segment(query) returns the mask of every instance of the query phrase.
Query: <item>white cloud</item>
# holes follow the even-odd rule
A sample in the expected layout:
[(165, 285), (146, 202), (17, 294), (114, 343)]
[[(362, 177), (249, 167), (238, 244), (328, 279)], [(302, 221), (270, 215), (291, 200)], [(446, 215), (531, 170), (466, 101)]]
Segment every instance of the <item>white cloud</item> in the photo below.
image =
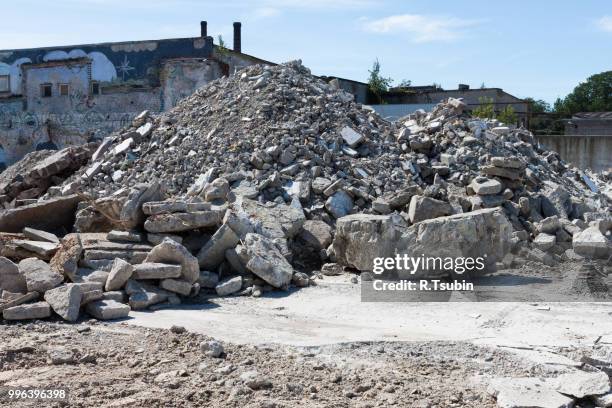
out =
[(279, 9), (272, 7), (262, 7), (254, 10), (253, 15), (254, 17), (258, 19), (275, 17), (281, 14), (281, 12)]
[(454, 17), (438, 16), (430, 16), (415, 14), (405, 14), (401, 15), (395, 15), (376, 20), (362, 22), (365, 31), (376, 33), (409, 33), (412, 37), (412, 41), (418, 43), (433, 42), (440, 41), (447, 42), (455, 40), (464, 36), (467, 28), (475, 26), (480, 21), (472, 20), (466, 20)]
[(607, 32), (612, 32), (612, 16), (603, 16), (595, 21), (595, 23), (599, 30)]
[(264, 3), (271, 7), (279, 9), (285, 8), (300, 9), (340, 9), (353, 10), (372, 6), (378, 3), (374, 0), (264, 0)]

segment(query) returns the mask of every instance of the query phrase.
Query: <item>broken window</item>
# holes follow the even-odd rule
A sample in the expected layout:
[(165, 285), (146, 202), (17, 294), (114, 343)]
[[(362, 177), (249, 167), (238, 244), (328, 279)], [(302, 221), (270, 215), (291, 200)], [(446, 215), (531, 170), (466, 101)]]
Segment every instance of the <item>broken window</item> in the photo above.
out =
[(100, 86), (99, 82), (95, 81), (92, 81), (91, 86), (91, 94), (94, 95), (99, 95), (100, 93)]
[(10, 90), (10, 88), (9, 75), (0, 75), (0, 92), (9, 92)]
[(59, 95), (62, 96), (68, 96), (69, 94), (69, 84), (59, 84)]
[(51, 97), (52, 95), (52, 84), (47, 83), (45, 84), (41, 84), (41, 97)]

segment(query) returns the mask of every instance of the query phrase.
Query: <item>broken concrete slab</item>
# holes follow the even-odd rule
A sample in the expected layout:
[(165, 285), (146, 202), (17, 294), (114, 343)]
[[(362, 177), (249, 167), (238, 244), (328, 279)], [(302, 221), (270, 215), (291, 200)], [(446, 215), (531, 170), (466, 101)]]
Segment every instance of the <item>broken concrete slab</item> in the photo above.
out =
[[(64, 228), (67, 230), (71, 230), (74, 223), (77, 206), (82, 199), (77, 195), (70, 195), (68, 196), (55, 198), (16, 208), (3, 211), (0, 212), (0, 231), (5, 232), (20, 232), (27, 227), (39, 229), (47, 231), (52, 231)], [(54, 214), (50, 218), (49, 214)]]
[(36, 258), (28, 258), (19, 262), (18, 267), (20, 272), (25, 278), (28, 291), (31, 292), (35, 291), (41, 293), (43, 293), (60, 285), (64, 280), (62, 276), (52, 271), (49, 265), (43, 261)]
[(237, 276), (235, 277), (229, 278), (225, 280), (220, 282), (216, 285), (215, 289), (219, 297), (220, 296), (228, 296), (237, 292), (241, 290), (242, 286), (242, 276)]
[(533, 246), (545, 252), (551, 249), (556, 243), (556, 235), (553, 235), (545, 233), (539, 233), (533, 241)]
[(56, 235), (49, 232), (28, 227), (27, 227), (22, 230), (25, 237), (30, 240), (37, 241), (43, 241), (52, 243), (59, 244), (60, 240)]
[(303, 228), (299, 235), (299, 237), (311, 247), (316, 250), (326, 249), (332, 243), (332, 229), (326, 222), (315, 220), (308, 220), (304, 222)]
[(207, 227), (212, 227), (220, 224), (224, 215), (224, 211), (210, 210), (212, 211), (201, 211), (190, 213), (181, 213), (161, 214), (149, 217), (144, 224), (144, 228), (149, 232), (155, 233), (178, 232)]
[(353, 207), (354, 203), (352, 197), (342, 190), (339, 190), (329, 197), (325, 203), (325, 207), (330, 214), (335, 218), (340, 218), (349, 214)]
[(46, 260), (50, 260), (51, 258), (59, 248), (59, 244), (43, 241), (21, 240), (17, 240), (13, 242), (20, 247), (37, 255)]
[(0, 291), (6, 291), (14, 293), (26, 293), (27, 291), (25, 276), (21, 274), (17, 265), (7, 258), (3, 257), (0, 257)]
[(491, 381), (488, 388), (488, 392), (496, 398), (498, 407), (503, 408), (572, 408), (574, 405), (574, 399), (561, 394), (547, 384), (545, 380), (534, 378), (499, 378)]
[(612, 243), (603, 235), (598, 227), (594, 226), (593, 227), (589, 227), (573, 236), (572, 241), (573, 249), (576, 254), (589, 258), (596, 259), (606, 259), (612, 256)]
[(486, 177), (476, 177), (470, 184), (469, 186), (476, 194), (481, 195), (492, 195), (499, 194), (502, 190), (503, 186), (500, 182), (494, 179), (490, 179)]
[(358, 145), (365, 140), (365, 137), (361, 134), (357, 132), (350, 127), (346, 126), (339, 132), (346, 143), (346, 144), (352, 148), (356, 147)]
[(192, 290), (193, 285), (190, 283), (183, 280), (175, 279), (165, 279), (160, 282), (160, 288), (185, 296), (189, 296)]
[(134, 267), (127, 262), (117, 257), (113, 262), (113, 264), (107, 279), (105, 283), (105, 291), (113, 291), (121, 289), (127, 282), (131, 278), (134, 271)]
[(44, 297), (45, 301), (50, 305), (52, 309), (66, 321), (73, 322), (77, 320), (79, 316), (79, 312), (82, 298), (82, 292), (79, 285), (71, 284), (63, 285), (45, 292)]
[(577, 370), (571, 373), (563, 374), (553, 379), (549, 380), (550, 382), (558, 392), (578, 398), (584, 398), (590, 396), (602, 395), (608, 393), (611, 389), (610, 380), (607, 374), (603, 371), (591, 372), (579, 371)]
[(130, 306), (111, 299), (107, 299), (103, 300), (100, 300), (88, 303), (85, 308), (86, 312), (96, 319), (103, 320), (113, 320), (128, 317), (130, 310)]
[(182, 245), (166, 237), (162, 243), (154, 247), (146, 257), (145, 262), (159, 263), (180, 264), (182, 268), (182, 276), (187, 282), (194, 283), (199, 279), (199, 268), (198, 259), (194, 256)]
[(293, 268), (270, 239), (258, 234), (251, 233), (246, 236), (244, 244), (247, 251), (248, 259), (247, 268), (256, 275), (271, 285), (277, 288), (284, 288), (290, 283), (293, 273)]
[(126, 242), (139, 243), (143, 241), (143, 237), (140, 233), (133, 231), (122, 231), (112, 230), (107, 234), (107, 238), (109, 241), (120, 242)]
[(156, 279), (179, 278), (182, 274), (182, 269), (181, 265), (160, 263), (146, 262), (134, 266), (132, 278), (139, 280)]
[(41, 301), (36, 303), (24, 304), (16, 306), (3, 310), (3, 318), (6, 320), (23, 320), (42, 319), (47, 318), (51, 316), (51, 309), (50, 305), (46, 302)]
[(197, 256), (200, 268), (207, 270), (214, 270), (222, 263), (225, 257), (225, 251), (235, 247), (240, 242), (240, 238), (236, 235), (229, 225), (225, 224), (220, 227), (198, 253)]
[(450, 215), (453, 211), (451, 205), (448, 203), (428, 197), (414, 195), (411, 199), (408, 214), (411, 223), (417, 223), (429, 219)]

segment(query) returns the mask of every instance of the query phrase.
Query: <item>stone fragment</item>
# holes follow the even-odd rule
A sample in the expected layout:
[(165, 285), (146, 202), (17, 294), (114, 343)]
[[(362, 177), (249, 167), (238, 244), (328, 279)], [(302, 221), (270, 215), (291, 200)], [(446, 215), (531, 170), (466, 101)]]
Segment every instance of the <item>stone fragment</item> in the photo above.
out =
[(216, 287), (219, 282), (219, 278), (218, 274), (208, 271), (200, 271), (199, 276), (198, 282), (202, 288), (207, 288), (211, 289)]
[(533, 246), (543, 251), (547, 251), (551, 249), (556, 243), (556, 236), (554, 235), (543, 233), (539, 233), (533, 242)]
[(190, 213), (181, 213), (161, 214), (149, 217), (145, 222), (144, 227), (148, 232), (156, 233), (177, 232), (207, 227), (212, 227), (220, 224), (225, 211), (219, 211), (213, 210), (211, 211), (201, 211)]
[[(150, 201), (157, 201), (163, 199), (164, 197), (163, 191), (159, 183), (155, 182), (150, 184), (142, 183), (138, 184), (131, 188), (123, 205), (120, 212), (120, 222), (123, 229), (128, 230), (135, 229), (142, 226), (145, 218), (145, 215), (142, 209), (143, 204)], [(158, 231), (149, 231), (153, 233)]]
[(79, 312), (82, 298), (82, 292), (79, 286), (74, 284), (67, 284), (47, 291), (44, 295), (45, 300), (57, 314), (61, 316), (65, 321), (73, 322), (77, 320), (79, 316)]
[(273, 385), (269, 378), (265, 376), (254, 370), (250, 371), (247, 371), (240, 375), (240, 380), (248, 387), (253, 390), (259, 390), (263, 389), (272, 388)]
[(500, 193), (502, 190), (502, 185), (498, 180), (491, 179), (484, 177), (476, 177), (469, 186), (476, 194), (481, 195), (494, 195)]
[(235, 293), (241, 290), (242, 286), (242, 276), (237, 276), (235, 277), (229, 278), (218, 283), (215, 288), (216, 291), (219, 296), (227, 296)]
[(304, 222), (303, 228), (299, 235), (299, 237), (311, 247), (316, 250), (325, 249), (331, 244), (332, 238), (332, 229), (328, 224), (322, 221), (314, 220), (308, 220)]
[(427, 197), (416, 195), (412, 197), (409, 208), (408, 215), (411, 223), (417, 223), (429, 219), (445, 216), (452, 214), (452, 208), (450, 204), (442, 201)]
[(481, 172), (489, 176), (499, 177), (504, 178), (511, 180), (520, 180), (522, 175), (520, 170), (511, 168), (506, 168), (487, 165), (482, 167), (481, 168)]
[(228, 224), (223, 224), (198, 253), (197, 256), (200, 268), (208, 270), (214, 270), (222, 263), (225, 257), (225, 251), (235, 247), (240, 241), (239, 237), (234, 232)]
[(594, 226), (595, 227), (589, 227), (573, 236), (572, 241), (573, 250), (577, 254), (587, 258), (606, 259), (612, 256), (612, 243), (603, 235), (598, 227)]
[(365, 137), (351, 128), (347, 126), (345, 126), (340, 133), (342, 137), (348, 146), (355, 147), (365, 140)]
[(0, 291), (6, 291), (14, 293), (27, 293), (27, 287), (25, 277), (20, 272), (18, 266), (8, 259), (4, 257), (0, 257)]
[(54, 234), (44, 231), (32, 228), (27, 227), (23, 229), (23, 233), (26, 238), (30, 240), (37, 241), (43, 241), (57, 244), (60, 242), (58, 237)]
[(525, 168), (525, 164), (518, 157), (508, 156), (501, 157), (497, 156), (490, 159), (491, 164), (497, 167), (508, 168), (513, 169), (517, 169), (521, 170)]
[(290, 283), (293, 273), (293, 268), (270, 239), (258, 234), (251, 233), (246, 236), (244, 244), (247, 251), (248, 259), (247, 268), (256, 275), (271, 285), (278, 288), (284, 288)]
[(41, 301), (41, 302), (32, 303), (19, 305), (3, 310), (3, 318), (6, 320), (21, 320), (42, 319), (47, 318), (51, 316), (51, 310), (50, 305), (46, 302)]
[(339, 218), (344, 216), (348, 214), (352, 209), (354, 204), (352, 198), (344, 191), (341, 190), (336, 192), (326, 200), (325, 207), (330, 214), (335, 218)]
[(215, 340), (205, 341), (200, 344), (200, 350), (205, 354), (211, 357), (217, 358), (221, 358), (224, 353), (224, 349), (223, 345), (219, 342)]
[(43, 261), (36, 258), (28, 258), (19, 262), (18, 267), (21, 274), (25, 277), (27, 288), (29, 292), (35, 291), (41, 293), (58, 286), (63, 282), (63, 277), (60, 275), (52, 271), (49, 265)]
[(179, 265), (160, 263), (145, 262), (134, 266), (133, 271), (132, 278), (139, 280), (154, 279), (158, 279), (177, 278), (181, 277), (182, 271), (182, 267)]
[(107, 235), (107, 240), (111, 241), (122, 242), (131, 242), (138, 243), (142, 242), (143, 238), (141, 234), (133, 231), (122, 231), (112, 230)]
[(182, 276), (187, 282), (194, 283), (199, 279), (199, 267), (197, 258), (190, 253), (184, 246), (166, 237), (162, 243), (154, 247), (146, 257), (145, 262), (160, 263), (181, 264)]
[(113, 320), (128, 317), (130, 310), (130, 306), (111, 299), (105, 299), (88, 303), (85, 307), (86, 312), (93, 317), (100, 320)]
[(547, 384), (545, 380), (534, 378), (501, 378), (492, 380), (487, 391), (495, 397), (499, 408), (572, 408), (574, 405), (574, 400), (567, 396), (561, 394)]
[(105, 283), (105, 291), (113, 291), (121, 289), (127, 282), (132, 276), (134, 269), (132, 265), (125, 261), (117, 257), (113, 262), (112, 268)]
[(177, 293), (184, 296), (189, 296), (191, 292), (192, 288), (192, 284), (183, 280), (175, 279), (165, 279), (160, 282), (160, 287), (171, 292)]
[(178, 235), (168, 234), (162, 234), (148, 233), (147, 236), (147, 241), (154, 245), (158, 245), (162, 243), (165, 238), (167, 238), (180, 244), (182, 244), (184, 238)]
[(21, 240), (17, 240), (13, 242), (15, 242), (18, 246), (39, 256), (46, 260), (50, 260), (51, 258), (59, 248), (59, 244), (49, 242), (41, 241)]
[(586, 372), (577, 370), (571, 373), (563, 374), (555, 378), (550, 382), (555, 385), (555, 389), (560, 393), (572, 396), (576, 398), (584, 398), (590, 396), (595, 396), (604, 394), (610, 392), (611, 389), (610, 380), (607, 374), (603, 371), (593, 372)]

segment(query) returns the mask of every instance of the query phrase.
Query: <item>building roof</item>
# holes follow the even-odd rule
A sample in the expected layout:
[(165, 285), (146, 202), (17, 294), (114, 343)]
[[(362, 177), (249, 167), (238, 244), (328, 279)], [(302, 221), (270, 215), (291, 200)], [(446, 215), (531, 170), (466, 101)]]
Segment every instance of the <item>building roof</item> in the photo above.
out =
[(600, 120), (612, 120), (612, 112), (580, 112), (572, 115), (572, 119), (593, 120), (595, 119)]

